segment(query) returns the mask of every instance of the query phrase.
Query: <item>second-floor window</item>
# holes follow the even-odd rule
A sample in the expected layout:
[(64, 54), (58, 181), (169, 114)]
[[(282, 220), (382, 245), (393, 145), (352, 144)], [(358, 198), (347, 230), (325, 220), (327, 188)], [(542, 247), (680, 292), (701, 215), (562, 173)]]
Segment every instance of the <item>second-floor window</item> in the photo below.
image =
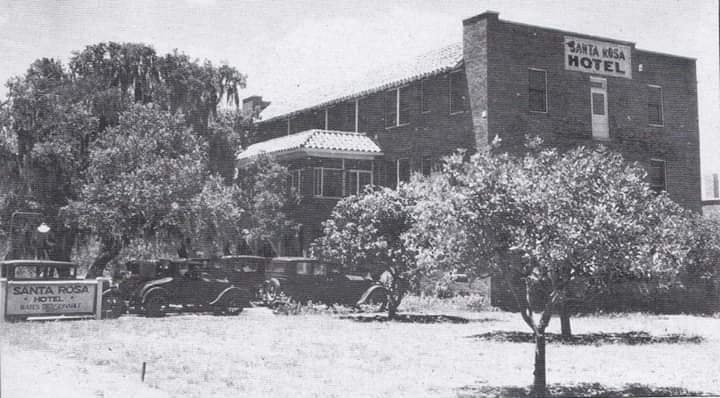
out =
[(547, 86), (546, 73), (544, 70), (534, 69), (529, 69), (529, 110), (535, 112), (547, 112)]
[(423, 79), (420, 83), (420, 98), (421, 112), (424, 113), (430, 112), (430, 102), (429, 83), (429, 79)]
[(384, 100), (385, 120), (385, 127), (387, 128), (401, 125), (409, 123), (409, 115), (410, 101), (409, 94), (410, 92), (409, 87), (402, 87), (385, 92)]
[(651, 125), (663, 125), (663, 107), (662, 105), (663, 101), (662, 90), (661, 86), (653, 85), (648, 85), (648, 123)]
[(468, 102), (466, 94), (467, 90), (464, 71), (458, 71), (449, 73), (449, 79), (450, 113), (457, 113), (466, 111), (468, 106)]

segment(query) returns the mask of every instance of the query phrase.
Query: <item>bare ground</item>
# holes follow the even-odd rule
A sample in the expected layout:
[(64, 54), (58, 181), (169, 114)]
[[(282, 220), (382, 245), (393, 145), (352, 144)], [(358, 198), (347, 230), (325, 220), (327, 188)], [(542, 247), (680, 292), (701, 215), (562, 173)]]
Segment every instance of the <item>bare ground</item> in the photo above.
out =
[[(444, 397), (521, 396), (532, 381), (533, 343), (475, 338), (479, 335), (513, 335), (528, 332), (519, 315), (499, 312), (466, 312), (415, 314), (407, 319), (433, 319), (439, 322), (360, 322), (328, 314), (288, 316), (275, 315), (263, 308), (253, 308), (236, 317), (219, 317), (208, 315), (176, 315), (157, 320), (131, 316), (109, 321), (86, 321), (7, 324), (0, 327), (4, 341), (3, 372), (3, 397), (12, 397), (12, 386), (31, 384), (36, 391), (51, 388), (54, 396), (90, 397), (139, 396), (206, 397), (246, 396), (253, 397)], [(573, 319), (574, 332), (581, 336), (642, 336), (644, 344), (628, 344), (621, 339), (613, 341), (598, 340), (592, 344), (564, 344), (551, 342), (548, 346), (548, 382), (554, 385), (555, 393), (575, 394), (581, 391), (611, 392), (654, 391), (720, 393), (720, 318), (631, 314), (618, 316), (590, 316)], [(147, 378), (144, 384), (139, 383), (141, 362), (147, 362)], [(690, 340), (658, 340), (663, 336), (687, 336)], [(559, 333), (559, 321), (553, 320), (549, 332)], [(42, 394), (21, 394), (16, 396), (46, 396)]]

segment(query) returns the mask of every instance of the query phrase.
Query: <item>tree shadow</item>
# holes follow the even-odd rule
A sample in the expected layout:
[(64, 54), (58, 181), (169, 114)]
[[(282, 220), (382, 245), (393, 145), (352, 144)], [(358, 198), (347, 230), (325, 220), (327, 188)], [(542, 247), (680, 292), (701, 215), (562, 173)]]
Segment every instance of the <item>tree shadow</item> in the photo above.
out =
[[(629, 331), (620, 333), (614, 332), (579, 334), (574, 334), (567, 340), (562, 339), (561, 335), (554, 333), (546, 333), (546, 341), (549, 343), (556, 343), (572, 345), (591, 345), (614, 344), (634, 345), (653, 344), (668, 344), (687, 343), (698, 344), (703, 342), (704, 338), (697, 335), (671, 334), (659, 336), (653, 336), (646, 332)], [(493, 331), (491, 332), (469, 336), (467, 337), (487, 341), (529, 343), (534, 343), (534, 338), (533, 333), (512, 331)]]
[(466, 318), (457, 316), (447, 315), (415, 314), (398, 314), (392, 319), (388, 318), (386, 314), (364, 315), (365, 314), (340, 316), (341, 319), (347, 319), (359, 322), (388, 322), (388, 321), (404, 323), (418, 323), (431, 324), (442, 323), (463, 324), (479, 322), (489, 322), (498, 320), (493, 318)]
[[(582, 397), (603, 398), (650, 397), (678, 397), (707, 396), (711, 395), (688, 390), (680, 387), (663, 387), (651, 386), (638, 383), (627, 384), (620, 389), (604, 386), (598, 383), (583, 383), (575, 385), (567, 386), (559, 384), (552, 384), (548, 386), (549, 397), (558, 398)], [(509, 386), (465, 386), (457, 390), (457, 397), (462, 398), (533, 398), (531, 391), (532, 386), (527, 387)]]

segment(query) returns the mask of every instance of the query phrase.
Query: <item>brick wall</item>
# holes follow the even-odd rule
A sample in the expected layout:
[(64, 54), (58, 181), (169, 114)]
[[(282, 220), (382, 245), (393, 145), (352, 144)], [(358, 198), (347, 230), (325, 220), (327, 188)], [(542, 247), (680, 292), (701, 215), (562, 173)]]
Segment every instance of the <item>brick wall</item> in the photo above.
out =
[[(473, 104), (473, 119), (479, 146), (482, 140), (482, 123), (487, 122), (487, 140), (498, 135), (508, 147), (519, 146), (527, 135), (541, 135), (547, 144), (563, 148), (583, 144), (593, 145), (592, 132), (589, 73), (564, 70), (564, 36), (569, 35), (604, 41), (609, 41), (589, 36), (498, 20), (496, 13), (486, 13), (464, 21), (465, 62)], [(604, 76), (607, 80), (608, 116), (610, 140), (603, 143), (624, 154), (627, 159), (646, 165), (652, 158), (665, 159), (667, 168), (666, 180), (668, 192), (673, 199), (687, 208), (699, 211), (701, 197), (695, 60), (634, 49), (634, 43), (619, 42), (632, 48), (632, 79)], [(545, 69), (547, 76), (547, 113), (529, 111), (529, 68)], [(663, 126), (650, 126), (648, 122), (648, 84), (661, 85), (663, 94)], [(487, 120), (476, 117), (487, 108)], [(637, 70), (642, 63), (643, 71)]]

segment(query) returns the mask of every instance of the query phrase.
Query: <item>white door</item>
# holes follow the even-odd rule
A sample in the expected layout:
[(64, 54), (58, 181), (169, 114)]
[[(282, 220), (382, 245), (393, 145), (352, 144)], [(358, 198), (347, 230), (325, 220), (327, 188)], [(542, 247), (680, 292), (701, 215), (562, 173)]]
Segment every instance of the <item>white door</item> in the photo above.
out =
[(594, 139), (608, 139), (609, 136), (607, 89), (607, 82), (605, 78), (590, 77), (591, 89), (591, 100), (592, 134)]

